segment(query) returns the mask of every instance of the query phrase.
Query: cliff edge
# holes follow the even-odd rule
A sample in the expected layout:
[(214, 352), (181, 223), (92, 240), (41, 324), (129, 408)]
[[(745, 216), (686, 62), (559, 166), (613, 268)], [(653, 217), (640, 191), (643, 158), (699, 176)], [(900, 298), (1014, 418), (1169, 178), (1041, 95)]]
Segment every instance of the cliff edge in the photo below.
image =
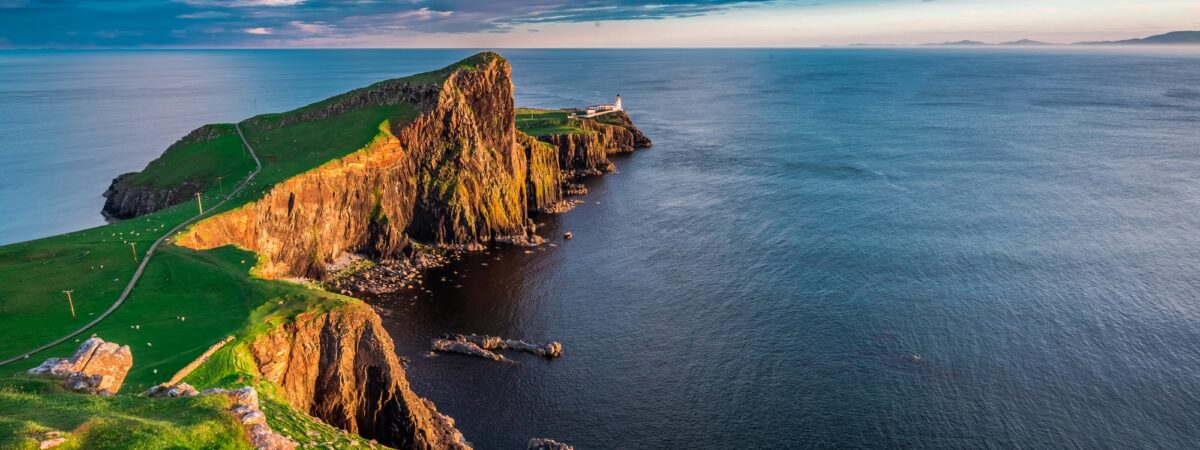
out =
[(285, 398), (293, 407), (336, 427), (395, 448), (412, 449), (469, 449), (469, 445), (455, 428), (452, 419), (440, 413), (431, 402), (416, 395), (409, 386), (403, 369), (393, 350), (394, 343), (382, 326), (379, 317), (365, 304), (354, 303), (326, 312), (303, 312), (292, 321), (258, 337), (248, 347), (264, 379), (281, 387)]

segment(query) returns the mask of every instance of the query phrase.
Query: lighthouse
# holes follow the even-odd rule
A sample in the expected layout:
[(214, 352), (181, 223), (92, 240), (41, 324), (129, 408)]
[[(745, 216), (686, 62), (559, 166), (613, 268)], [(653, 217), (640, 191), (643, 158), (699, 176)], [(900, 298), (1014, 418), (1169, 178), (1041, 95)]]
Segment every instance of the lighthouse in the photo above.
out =
[(616, 97), (614, 105), (614, 110), (618, 110), (618, 111), (622, 110), (622, 100), (620, 95), (618, 94)]

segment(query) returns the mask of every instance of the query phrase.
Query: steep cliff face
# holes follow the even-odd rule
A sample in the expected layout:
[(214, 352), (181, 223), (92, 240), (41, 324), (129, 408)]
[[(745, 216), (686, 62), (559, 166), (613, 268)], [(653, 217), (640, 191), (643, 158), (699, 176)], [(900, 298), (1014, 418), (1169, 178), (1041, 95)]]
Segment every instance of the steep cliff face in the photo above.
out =
[[(389, 255), (402, 249), (407, 241), (402, 232), (396, 230), (385, 211), (410, 211), (413, 199), (405, 194), (414, 191), (413, 181), (407, 177), (377, 173), (373, 168), (386, 167), (405, 169), (411, 164), (398, 141), (384, 126), (378, 137), (363, 150), (278, 184), (266, 193), (263, 199), (200, 222), (176, 241), (178, 245), (204, 250), (233, 243), (263, 255), (257, 274), (269, 278), (296, 276), (319, 276), (324, 262), (347, 250), (369, 249), (380, 255)], [(386, 178), (401, 178), (397, 184), (387, 185)]]
[(379, 317), (364, 304), (351, 304), (326, 312), (304, 313), (289, 323), (263, 335), (250, 345), (251, 353), (264, 378), (278, 385), (291, 405), (331, 425), (396, 448), (413, 449), (468, 449), (469, 445), (455, 428), (453, 420), (439, 413), (431, 402), (414, 394), (406, 381), (404, 371), (393, 351), (393, 342), (381, 325)]
[(549, 143), (558, 149), (559, 166), (570, 175), (574, 177), (604, 174), (614, 171), (616, 166), (608, 160), (607, 155), (632, 152), (638, 148), (651, 147), (651, 141), (638, 130), (623, 110), (596, 118), (579, 120), (578, 127), (586, 133), (561, 134), (538, 136), (539, 140)]
[(529, 210), (536, 212), (542, 212), (552, 208), (562, 201), (564, 177), (559, 165), (558, 156), (558, 151), (555, 147), (526, 134), (517, 131), (518, 143), (524, 151), (528, 162), (527, 199)]
[(110, 219), (125, 219), (147, 214), (187, 201), (203, 190), (203, 186), (193, 181), (186, 181), (180, 184), (164, 188), (157, 188), (152, 186), (129, 183), (128, 180), (138, 172), (132, 172), (118, 175), (103, 194), (106, 199), (102, 211), (104, 217)]
[(413, 154), (417, 170), (415, 204), (407, 228), (407, 234), (420, 241), (462, 245), (467, 245), (502, 236), (525, 234), (527, 222), (525, 196), (526, 162), (523, 152), (517, 147), (511, 70), (506, 60), (492, 53), (491, 60), (473, 70), (457, 70), (444, 82), (436, 107), (396, 133), (403, 147)]
[[(268, 277), (301, 276), (320, 277), (327, 263), (348, 250), (385, 258), (400, 257), (410, 238), (439, 245), (472, 248), (502, 237), (525, 235), (529, 226), (527, 191), (528, 170), (526, 151), (516, 140), (510, 66), (496, 54), (485, 54), (475, 65), (451, 71), (436, 88), (404, 95), (423, 110), (415, 120), (402, 124), (385, 124), (376, 139), (366, 148), (280, 183), (267, 192), (264, 198), (239, 209), (200, 222), (176, 242), (181, 245), (202, 249), (235, 244), (266, 256), (258, 274)], [(347, 97), (353, 99), (373, 98), (369, 92)], [(324, 109), (340, 108), (336, 103)]]
[(614, 113), (603, 116), (597, 119), (598, 123), (609, 125), (624, 129), (624, 131), (618, 130), (613, 130), (614, 134), (619, 134), (619, 137), (614, 137), (613, 141), (617, 143), (616, 147), (618, 152), (631, 152), (636, 149), (652, 147), (652, 141), (641, 132), (633, 123), (631, 119), (625, 111), (619, 111)]

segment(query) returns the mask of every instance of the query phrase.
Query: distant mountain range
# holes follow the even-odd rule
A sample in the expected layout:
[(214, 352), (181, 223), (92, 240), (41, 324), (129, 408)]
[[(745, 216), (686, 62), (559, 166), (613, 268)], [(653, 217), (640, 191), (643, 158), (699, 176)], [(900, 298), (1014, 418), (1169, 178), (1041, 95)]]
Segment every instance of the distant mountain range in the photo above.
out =
[(1006, 46), (1034, 46), (1055, 45), (1047, 42), (1038, 41), (1027, 39), (1023, 39), (1016, 41), (1004, 42), (997, 45)]
[(921, 44), (925, 46), (1035, 46), (1058, 45), (1200, 45), (1200, 31), (1177, 31), (1148, 37), (1114, 41), (1082, 42), (1071, 44), (1056, 44), (1026, 39), (996, 44), (970, 40), (966, 40), (950, 42)]
[(1078, 43), (1077, 45), (1173, 45), (1200, 44), (1200, 31), (1176, 31), (1144, 38), (1115, 41), (1087, 42)]

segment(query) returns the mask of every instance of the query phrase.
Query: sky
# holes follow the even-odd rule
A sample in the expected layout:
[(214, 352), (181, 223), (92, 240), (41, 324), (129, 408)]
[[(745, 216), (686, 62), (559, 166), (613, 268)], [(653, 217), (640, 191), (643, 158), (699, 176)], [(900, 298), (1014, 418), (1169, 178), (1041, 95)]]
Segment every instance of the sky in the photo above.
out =
[(1200, 0), (654, 0), (75, 0), (0, 0), (0, 47), (33, 48), (192, 47), (447, 47), (470, 48), (564, 47), (790, 47), (861, 44), (901, 45), (964, 40), (998, 42), (1028, 39), (1059, 43), (1133, 38), (1179, 30), (1200, 30)]

